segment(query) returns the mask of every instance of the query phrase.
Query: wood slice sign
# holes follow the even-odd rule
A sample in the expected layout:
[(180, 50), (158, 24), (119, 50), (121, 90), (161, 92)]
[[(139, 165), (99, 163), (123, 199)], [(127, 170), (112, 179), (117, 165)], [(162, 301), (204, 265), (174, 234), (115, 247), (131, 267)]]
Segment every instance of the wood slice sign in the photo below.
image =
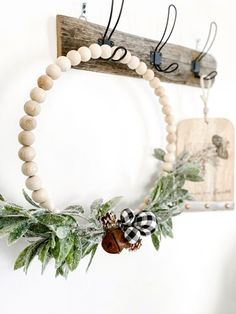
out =
[(186, 204), (186, 210), (211, 210), (234, 209), (234, 128), (232, 124), (229, 120), (222, 118), (213, 118), (209, 120), (208, 124), (202, 119), (190, 119), (181, 121), (177, 128), (177, 156), (186, 150), (190, 155), (190, 159), (199, 163), (201, 168), (201, 174), (204, 178), (204, 182), (198, 182), (197, 184), (188, 182), (186, 187), (190, 192), (194, 200)]

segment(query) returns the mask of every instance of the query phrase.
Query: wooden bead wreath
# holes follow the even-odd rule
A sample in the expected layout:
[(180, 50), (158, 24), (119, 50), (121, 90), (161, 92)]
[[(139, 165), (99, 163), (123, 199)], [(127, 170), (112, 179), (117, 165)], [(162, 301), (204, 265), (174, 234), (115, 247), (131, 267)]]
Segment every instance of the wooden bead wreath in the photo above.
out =
[[(27, 178), (25, 184), (28, 189), (32, 191), (32, 198), (23, 190), (25, 198), (32, 205), (29, 210), (6, 201), (0, 195), (0, 234), (7, 235), (9, 243), (14, 243), (21, 238), (31, 239), (31, 244), (21, 252), (15, 264), (15, 269), (23, 267), (26, 272), (34, 257), (38, 256), (44, 270), (50, 259), (55, 259), (56, 271), (57, 275), (67, 276), (68, 272), (76, 269), (80, 260), (87, 255), (91, 255), (90, 264), (99, 244), (109, 253), (119, 253), (122, 249), (127, 248), (133, 251), (141, 247), (141, 237), (151, 235), (154, 246), (157, 250), (162, 236), (172, 236), (172, 217), (181, 212), (184, 206), (184, 201), (190, 197), (187, 190), (183, 188), (185, 180), (198, 181), (199, 177), (199, 168), (188, 161), (188, 155), (184, 154), (175, 160), (176, 141), (174, 117), (171, 113), (171, 108), (164, 89), (160, 84), (160, 80), (155, 76), (153, 71), (144, 63), (127, 51), (124, 57), (119, 49), (105, 44), (101, 46), (95, 43), (87, 47), (81, 47), (77, 50), (68, 51), (67, 56), (59, 56), (54, 64), (50, 64), (46, 69), (46, 73), (38, 78), (38, 86), (33, 88), (30, 93), (31, 100), (26, 102), (24, 108), (26, 115), (21, 118), (20, 123), (21, 131), (18, 138), (22, 146), (19, 151), (19, 158), (23, 161), (22, 172)], [(47, 91), (53, 87), (55, 81), (60, 77), (62, 73), (67, 71), (83, 62), (98, 58), (117, 60), (135, 71), (147, 81), (159, 99), (167, 126), (167, 141), (166, 152), (160, 149), (154, 150), (154, 155), (157, 159), (162, 161), (161, 173), (146, 197), (135, 211), (127, 208), (122, 211), (118, 220), (112, 210), (121, 198), (117, 197), (104, 203), (102, 199), (93, 201), (89, 213), (85, 214), (84, 209), (79, 205), (72, 205), (60, 212), (56, 212), (54, 206), (42, 184), (41, 178), (37, 175), (38, 167), (34, 160), (36, 153), (32, 145), (36, 139), (33, 132), (37, 125), (36, 116), (41, 112), (41, 103), (46, 100)]]

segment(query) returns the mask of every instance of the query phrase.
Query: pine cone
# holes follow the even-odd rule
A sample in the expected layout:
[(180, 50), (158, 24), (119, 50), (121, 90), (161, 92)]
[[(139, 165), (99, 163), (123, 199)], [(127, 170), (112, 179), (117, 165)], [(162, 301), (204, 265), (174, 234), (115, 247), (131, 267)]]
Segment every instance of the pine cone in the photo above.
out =
[(141, 239), (139, 240), (134, 244), (130, 246), (129, 251), (137, 251), (139, 248), (140, 250), (140, 248), (142, 245), (142, 240)]
[(105, 216), (101, 218), (101, 221), (103, 225), (103, 228), (106, 230), (110, 229), (118, 227), (117, 226), (117, 219), (115, 214), (113, 213), (115, 212), (108, 212)]

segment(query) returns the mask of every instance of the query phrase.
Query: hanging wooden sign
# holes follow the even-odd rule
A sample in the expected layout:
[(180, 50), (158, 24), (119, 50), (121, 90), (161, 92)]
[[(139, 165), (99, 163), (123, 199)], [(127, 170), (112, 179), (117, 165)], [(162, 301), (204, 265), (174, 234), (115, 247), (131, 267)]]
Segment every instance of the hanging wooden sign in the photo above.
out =
[(191, 210), (210, 210), (233, 209), (234, 205), (234, 128), (232, 124), (229, 120), (222, 118), (210, 118), (206, 124), (203, 119), (190, 119), (180, 122), (177, 128), (177, 155), (178, 155), (185, 151), (189, 152), (191, 160), (199, 163), (201, 168), (201, 173), (204, 178), (204, 181), (197, 184), (187, 182), (186, 187), (190, 192), (194, 200), (193, 202), (186, 203), (186, 209)]

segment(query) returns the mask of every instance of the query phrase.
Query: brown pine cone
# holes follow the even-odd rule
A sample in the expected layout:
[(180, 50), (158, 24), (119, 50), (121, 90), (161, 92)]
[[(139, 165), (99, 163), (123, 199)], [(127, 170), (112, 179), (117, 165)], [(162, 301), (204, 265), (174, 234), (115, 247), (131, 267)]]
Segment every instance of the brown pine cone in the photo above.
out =
[(117, 223), (116, 214), (115, 216), (114, 212), (108, 212), (105, 216), (101, 218), (101, 221), (103, 225), (103, 227), (105, 230), (113, 228), (116, 228), (117, 227)]

